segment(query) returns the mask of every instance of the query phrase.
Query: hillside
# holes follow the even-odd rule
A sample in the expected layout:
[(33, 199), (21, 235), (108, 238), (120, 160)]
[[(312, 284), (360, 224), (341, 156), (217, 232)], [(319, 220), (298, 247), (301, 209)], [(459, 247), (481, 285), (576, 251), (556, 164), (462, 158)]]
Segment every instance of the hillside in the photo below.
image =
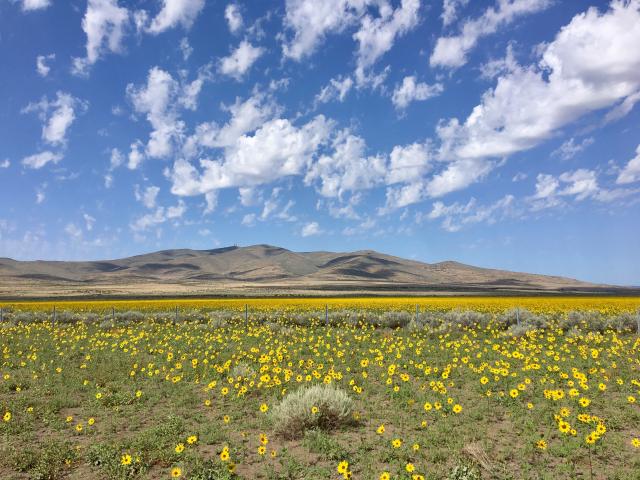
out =
[(207, 250), (176, 249), (162, 251), (120, 259), (100, 261), (20, 261), (0, 258), (0, 297), (20, 297), (128, 295), (142, 296), (199, 295), (247, 295), (400, 292), (407, 294), (461, 292), (479, 293), (488, 292), (540, 293), (549, 292), (602, 292), (618, 288), (589, 283), (567, 278), (480, 268), (451, 261), (429, 264), (388, 255), (369, 250), (343, 253), (327, 252), (294, 252), (283, 248), (266, 245), (256, 245), (245, 247), (230, 247)]

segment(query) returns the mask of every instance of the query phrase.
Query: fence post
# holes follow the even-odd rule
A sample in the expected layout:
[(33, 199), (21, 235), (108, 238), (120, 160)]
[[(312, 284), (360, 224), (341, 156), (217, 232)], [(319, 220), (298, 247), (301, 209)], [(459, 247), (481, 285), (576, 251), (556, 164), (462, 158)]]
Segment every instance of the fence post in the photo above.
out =
[(519, 307), (516, 307), (516, 316), (517, 324), (519, 327), (520, 323), (520, 318), (519, 311)]
[(417, 323), (419, 319), (419, 306), (420, 305), (416, 304), (416, 308), (415, 321)]
[(4, 315), (3, 309), (4, 308), (0, 307), (0, 322), (1, 324), (4, 320), (3, 313)]
[(175, 309), (175, 319), (174, 323), (178, 324), (178, 307), (176, 304)]
[(112, 322), (115, 323), (115, 309), (112, 305)]
[(248, 329), (248, 304), (245, 304), (245, 328)]
[(52, 327), (53, 327), (56, 321), (56, 307), (54, 304), (53, 308), (52, 317)]
[(325, 304), (325, 326), (329, 327), (328, 310), (328, 304)]

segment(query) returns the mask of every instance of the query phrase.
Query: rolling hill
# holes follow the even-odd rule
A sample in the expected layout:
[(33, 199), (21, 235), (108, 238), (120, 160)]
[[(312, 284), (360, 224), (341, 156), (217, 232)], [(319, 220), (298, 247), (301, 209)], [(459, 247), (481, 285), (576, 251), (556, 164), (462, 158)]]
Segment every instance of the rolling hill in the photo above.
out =
[(517, 293), (572, 292), (614, 292), (618, 287), (598, 285), (562, 277), (513, 272), (475, 267), (451, 261), (430, 264), (396, 257), (368, 250), (344, 253), (326, 252), (296, 252), (269, 245), (256, 245), (245, 247), (230, 247), (207, 250), (175, 249), (107, 261), (18, 261), (0, 257), (0, 297), (98, 296), (244, 295), (401, 293), (405, 294), (510, 292)]

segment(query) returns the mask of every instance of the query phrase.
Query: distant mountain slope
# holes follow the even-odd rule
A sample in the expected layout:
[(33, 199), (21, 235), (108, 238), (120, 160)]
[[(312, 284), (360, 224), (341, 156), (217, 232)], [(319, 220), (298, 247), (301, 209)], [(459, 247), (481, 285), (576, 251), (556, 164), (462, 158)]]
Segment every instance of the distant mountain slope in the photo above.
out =
[(223, 293), (227, 290), (237, 293), (257, 291), (267, 292), (330, 289), (383, 290), (414, 290), (418, 291), (451, 289), (478, 290), (545, 291), (596, 290), (608, 287), (567, 278), (480, 268), (450, 261), (431, 264), (396, 257), (368, 250), (344, 253), (324, 252), (296, 252), (268, 245), (256, 245), (247, 247), (229, 247), (210, 250), (193, 250), (187, 249), (167, 250), (115, 260), (74, 262), (64, 261), (17, 261), (10, 259), (0, 259), (0, 296), (36, 296), (57, 294), (110, 294), (163, 295), (193, 293)]

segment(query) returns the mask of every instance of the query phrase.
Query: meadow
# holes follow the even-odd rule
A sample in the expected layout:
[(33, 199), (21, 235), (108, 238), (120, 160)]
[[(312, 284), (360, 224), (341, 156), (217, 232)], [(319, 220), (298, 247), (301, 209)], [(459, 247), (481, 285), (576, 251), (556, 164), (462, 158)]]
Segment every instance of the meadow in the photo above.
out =
[(9, 479), (302, 479), (621, 479), (640, 479), (640, 298), (608, 297), (518, 297), (408, 298), (392, 298), (179, 300), (1, 303), (0, 344), (0, 479)]

